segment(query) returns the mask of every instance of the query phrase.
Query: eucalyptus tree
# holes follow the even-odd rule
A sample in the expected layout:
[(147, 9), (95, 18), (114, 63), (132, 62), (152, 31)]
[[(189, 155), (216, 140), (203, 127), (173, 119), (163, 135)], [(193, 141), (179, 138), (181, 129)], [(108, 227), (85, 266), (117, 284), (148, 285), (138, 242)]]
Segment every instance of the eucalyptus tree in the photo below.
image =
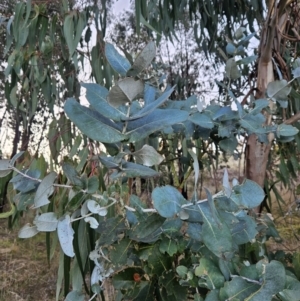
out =
[[(296, 175), (299, 168), (296, 150), (299, 149), (299, 133), (293, 141), (275, 132), (269, 133), (265, 132), (255, 133), (255, 124), (264, 123), (266, 128), (276, 125), (283, 127), (292, 124), (299, 128), (300, 111), (298, 99), (298, 81), (291, 81), (293, 66), (298, 65), (299, 21), (299, 1), (291, 1), (287, 0), (275, 1), (192, 1), (157, 0), (143, 1), (135, 1), (135, 9), (137, 24), (137, 31), (140, 31), (140, 24), (144, 24), (150, 29), (156, 32), (159, 40), (162, 33), (172, 40), (176, 41), (176, 25), (182, 18), (185, 11), (189, 17), (190, 24), (194, 24), (194, 37), (209, 59), (213, 53), (213, 59), (216, 54), (226, 60), (226, 85), (220, 86), (228, 93), (234, 90), (228, 91), (228, 83), (236, 85), (241, 77), (244, 66), (252, 62), (253, 67), (249, 71), (248, 81), (249, 85), (241, 103), (243, 107), (254, 107), (257, 100), (265, 99), (270, 104), (263, 110), (264, 118), (248, 121), (248, 127), (253, 132), (246, 136), (246, 146), (245, 150), (246, 164), (245, 177), (256, 181), (261, 187), (265, 185), (266, 171), (271, 169), (272, 160), (269, 160), (272, 147), (275, 143), (280, 149), (280, 158), (278, 178), (287, 186), (289, 177)], [(247, 59), (245, 49), (241, 44), (255, 36), (259, 42), (256, 55)], [(240, 89), (234, 93), (235, 98), (240, 96)], [(285, 87), (284, 93), (277, 93), (283, 87)], [(251, 35), (245, 35), (245, 30), (250, 31)], [(282, 142), (290, 142), (283, 146)]]

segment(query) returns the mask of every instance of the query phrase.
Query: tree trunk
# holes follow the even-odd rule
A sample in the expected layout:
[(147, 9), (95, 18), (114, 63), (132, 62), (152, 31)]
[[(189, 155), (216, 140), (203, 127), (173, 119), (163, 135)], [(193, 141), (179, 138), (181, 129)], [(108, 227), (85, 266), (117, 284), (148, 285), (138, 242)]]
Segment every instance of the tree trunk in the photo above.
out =
[[(272, 58), (273, 52), (280, 54), (281, 52), (280, 46), (281, 42), (281, 37), (280, 33), (284, 32), (284, 29), (286, 24), (287, 16), (284, 11), (289, 2), (288, 0), (282, 0), (276, 5), (276, 0), (270, 0), (268, 4), (268, 14), (261, 34), (261, 38), (259, 48), (259, 56), (257, 72), (256, 94), (255, 99), (265, 98), (268, 84), (274, 81), (274, 74)], [(274, 134), (272, 133), (268, 135), (269, 144), (259, 142), (256, 135), (253, 134), (248, 137), (245, 156), (246, 156), (246, 178), (253, 180), (262, 187), (264, 186), (270, 151), (274, 138)], [(272, 121), (272, 115), (265, 112), (263, 112), (266, 118), (266, 125), (270, 125)], [(270, 101), (270, 107), (273, 108), (273, 101)], [(256, 213), (260, 208), (256, 208)]]

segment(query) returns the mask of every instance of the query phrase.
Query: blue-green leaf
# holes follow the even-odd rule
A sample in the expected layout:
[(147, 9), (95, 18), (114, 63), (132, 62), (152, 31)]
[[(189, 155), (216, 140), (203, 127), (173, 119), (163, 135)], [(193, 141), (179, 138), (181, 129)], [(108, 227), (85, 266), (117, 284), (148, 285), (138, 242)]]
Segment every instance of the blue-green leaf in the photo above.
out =
[(93, 108), (106, 117), (115, 121), (120, 121), (122, 117), (126, 117), (123, 113), (112, 106), (107, 102), (108, 91), (106, 88), (94, 83), (84, 83), (80, 84), (85, 88), (86, 88), (86, 97), (88, 101), (92, 106)]
[(133, 121), (129, 121), (127, 128), (128, 132), (126, 133), (130, 140), (130, 142), (138, 141), (144, 138), (157, 131), (172, 125), (183, 122), (188, 118), (188, 112), (172, 109), (156, 109), (151, 113), (141, 118), (137, 119)]
[(204, 114), (198, 112), (189, 117), (189, 121), (193, 122), (193, 123), (202, 127), (203, 128), (212, 129), (214, 126), (214, 124), (211, 118), (208, 116)]
[(40, 215), (34, 220), (35, 225), (37, 226), (37, 230), (40, 231), (51, 232), (56, 230), (58, 222), (56, 215), (54, 212), (48, 212)]
[(108, 43), (106, 43), (105, 46), (105, 54), (108, 61), (114, 70), (123, 76), (125, 76), (127, 72), (130, 68), (131, 67), (130, 63), (126, 58), (119, 54), (119, 53), (112, 44)]
[(296, 135), (299, 131), (296, 127), (282, 123), (283, 124), (278, 125), (277, 130), (276, 132), (279, 137), (283, 136), (284, 137), (292, 136)]
[(180, 192), (175, 188), (171, 186), (167, 185), (168, 186), (161, 187), (157, 187), (153, 190), (152, 195), (153, 203), (154, 207), (162, 217), (170, 218), (177, 214), (182, 210), (181, 206), (186, 203), (186, 201)]
[(51, 172), (45, 177), (39, 185), (34, 199), (34, 204), (35, 208), (36, 208), (49, 204), (50, 202), (48, 199), (48, 198), (54, 191), (54, 189), (53, 184), (57, 176), (58, 175), (54, 172)]
[(126, 139), (127, 137), (119, 131), (121, 127), (117, 125), (107, 118), (101, 115), (97, 112), (81, 105), (74, 99), (71, 98), (66, 101), (64, 108), (67, 115), (75, 124), (82, 132), (90, 138), (94, 140), (106, 143), (112, 143), (119, 142)]
[(263, 189), (256, 183), (253, 181), (246, 179), (243, 184), (239, 185), (235, 185), (233, 188), (233, 192), (231, 195), (231, 199), (239, 206), (245, 207), (248, 208), (254, 208), (260, 205), (263, 200), (265, 196)]

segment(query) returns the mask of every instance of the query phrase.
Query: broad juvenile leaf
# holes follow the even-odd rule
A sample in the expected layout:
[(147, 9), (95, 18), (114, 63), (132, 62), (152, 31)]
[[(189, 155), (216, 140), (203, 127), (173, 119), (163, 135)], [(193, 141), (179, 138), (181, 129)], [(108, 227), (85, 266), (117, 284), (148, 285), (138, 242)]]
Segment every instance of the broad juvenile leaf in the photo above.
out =
[(272, 296), (278, 293), (283, 290), (285, 285), (286, 277), (285, 269), (282, 263), (274, 260), (269, 263), (264, 264), (262, 278), (263, 276), (263, 281), (262, 285), (259, 290), (258, 290), (247, 298), (243, 300), (247, 301), (262, 301), (260, 300), (268, 301), (272, 301)]
[(159, 249), (162, 254), (167, 253), (168, 253), (169, 256), (172, 256), (177, 253), (178, 249), (178, 247), (176, 241), (170, 238), (164, 237), (166, 238), (163, 238), (159, 246)]
[(120, 132), (121, 128), (105, 117), (94, 111), (88, 108), (81, 105), (74, 99), (68, 99), (65, 104), (64, 110), (68, 116), (82, 132), (90, 138), (101, 142), (108, 143), (112, 143), (119, 142), (126, 139), (126, 136)]
[(143, 95), (144, 87), (144, 83), (140, 80), (136, 80), (133, 78), (126, 78), (117, 82), (115, 86), (112, 87), (108, 94), (107, 98), (110, 105), (116, 108), (133, 100), (137, 99)]
[(104, 116), (115, 121), (120, 121), (121, 117), (125, 117), (125, 115), (120, 111), (116, 109), (107, 102), (107, 97), (109, 93), (109, 92), (106, 88), (94, 83), (83, 83), (81, 84), (85, 89), (86, 87), (86, 96), (88, 101), (92, 106), (92, 107)]
[(283, 124), (278, 125), (277, 130), (276, 132), (279, 137), (285, 137), (292, 136), (296, 135), (299, 131), (296, 127), (282, 123)]
[(127, 72), (130, 68), (131, 66), (129, 61), (118, 52), (112, 44), (108, 43), (106, 43), (105, 46), (105, 55), (109, 63), (115, 71), (122, 75), (123, 76), (125, 76)]
[(277, 100), (286, 100), (288, 96), (291, 91), (291, 87), (289, 85), (288, 87), (288, 82), (285, 80), (275, 80), (277, 81), (270, 82), (267, 87), (267, 93), (270, 98), (273, 98)]
[(168, 186), (161, 187), (157, 187), (153, 190), (152, 195), (153, 203), (154, 207), (162, 217), (170, 218), (177, 214), (182, 210), (181, 206), (186, 203), (186, 201), (179, 191), (175, 188), (171, 186), (167, 185)]
[(133, 121), (129, 121), (127, 129), (128, 129), (127, 135), (130, 136), (130, 142), (138, 141), (144, 138), (157, 131), (172, 125), (183, 122), (188, 118), (189, 113), (184, 111), (173, 109), (156, 109), (151, 113), (143, 117)]
[(95, 214), (97, 214), (101, 216), (105, 216), (107, 213), (107, 209), (105, 208), (100, 206), (96, 201), (92, 200), (88, 200), (87, 202), (87, 206), (90, 211), (91, 212)]
[(38, 231), (36, 226), (30, 226), (30, 224), (27, 224), (21, 228), (18, 234), (18, 237), (21, 238), (29, 238), (34, 236), (38, 233), (40, 232)]
[(130, 69), (127, 73), (127, 76), (135, 76), (137, 75), (146, 68), (148, 67), (154, 58), (156, 54), (156, 47), (154, 42), (152, 41), (150, 41), (138, 56), (135, 60), (134, 63)]
[(244, 300), (252, 294), (259, 289), (259, 285), (255, 283), (249, 282), (240, 277), (235, 277), (230, 281), (225, 283), (224, 287), (220, 289), (220, 296), (222, 300), (230, 300), (234, 298), (238, 300)]
[(267, 99), (256, 99), (258, 100), (254, 101), (255, 106), (249, 113), (249, 114), (256, 115), (256, 114), (261, 112), (262, 110), (262, 109), (266, 108), (269, 104), (269, 100)]
[(75, 255), (73, 247), (74, 231), (72, 228), (71, 224), (71, 220), (69, 215), (65, 215), (65, 216), (61, 218), (58, 222), (57, 228), (57, 232), (60, 244), (63, 251), (66, 255), (70, 257), (74, 257)]
[(123, 164), (122, 162), (122, 166), (121, 170), (117, 176), (118, 177), (127, 177), (131, 178), (140, 177), (154, 177), (159, 175), (159, 173), (153, 169), (142, 165), (130, 162), (125, 162), (125, 160)]
[(189, 121), (193, 122), (193, 123), (202, 127), (203, 128), (212, 129), (214, 126), (214, 124), (211, 118), (208, 116), (202, 113), (196, 112), (198, 113), (196, 113), (189, 117)]
[(254, 208), (260, 205), (263, 200), (265, 196), (263, 189), (256, 183), (253, 181), (246, 179), (243, 184), (234, 186), (233, 188), (233, 192), (231, 195), (231, 199), (239, 206), (247, 208)]
[(76, 291), (71, 291), (71, 293), (70, 291), (66, 297), (65, 301), (84, 301), (85, 296), (82, 292)]
[(38, 231), (51, 232), (56, 230), (58, 222), (56, 215), (54, 212), (47, 212), (49, 213), (44, 213), (39, 216), (35, 219), (35, 224), (37, 227), (37, 229)]
[(223, 150), (229, 153), (233, 153), (236, 148), (238, 144), (236, 137), (231, 137), (229, 138), (228, 138), (221, 140), (219, 144), (222, 149)]
[(164, 159), (153, 147), (146, 144), (138, 151), (132, 153), (132, 154), (135, 158), (135, 159), (138, 164), (142, 164), (146, 166), (148, 166), (159, 165)]
[[(129, 117), (128, 120), (132, 120), (143, 117), (144, 116), (151, 113), (152, 112), (157, 108), (167, 101), (169, 96), (171, 95), (174, 90), (174, 86), (173, 88), (169, 89), (162, 94), (159, 98), (154, 101), (154, 99), (152, 102), (148, 103), (147, 104), (145, 100), (145, 105), (137, 114), (133, 114), (135, 115)], [(147, 89), (150, 90), (150, 88)]]
[(99, 225), (98, 221), (93, 217), (87, 217), (83, 220), (87, 223), (89, 223), (91, 228), (93, 229), (97, 229)]
[(54, 189), (53, 184), (57, 176), (58, 175), (54, 172), (51, 172), (45, 177), (39, 185), (34, 199), (34, 204), (35, 208), (36, 208), (49, 204), (50, 202), (48, 198), (50, 196), (51, 196), (54, 191)]
[(226, 63), (225, 70), (227, 77), (233, 80), (234, 80), (238, 79), (241, 75), (241, 74), (237, 66), (237, 64), (234, 58), (229, 58)]
[(195, 275), (199, 277), (204, 277), (206, 280), (206, 282), (208, 289), (212, 290), (213, 289), (220, 288), (224, 285), (225, 279), (221, 272), (220, 271), (215, 265), (212, 261), (204, 257), (200, 259), (200, 264), (195, 270)]
[(4, 177), (9, 174), (12, 170), (10, 166), (10, 160), (8, 159), (4, 159), (0, 160), (0, 178), (3, 177)]

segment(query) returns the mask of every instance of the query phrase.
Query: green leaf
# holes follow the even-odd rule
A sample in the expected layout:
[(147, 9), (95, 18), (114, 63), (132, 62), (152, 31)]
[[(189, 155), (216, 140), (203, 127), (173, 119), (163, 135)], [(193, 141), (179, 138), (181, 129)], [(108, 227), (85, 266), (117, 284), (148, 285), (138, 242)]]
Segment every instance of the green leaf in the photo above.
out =
[(165, 91), (164, 92), (158, 99), (151, 101), (153, 96), (154, 98), (156, 90), (154, 89), (152, 90), (153, 87), (146, 86), (145, 89), (144, 96), (145, 106), (135, 114), (129, 117), (128, 120), (132, 120), (143, 117), (144, 116), (153, 112), (156, 108), (160, 106), (167, 101), (169, 96), (173, 93), (174, 89), (174, 87)]
[(89, 178), (88, 177), (87, 187), (85, 188), (87, 193), (92, 194), (96, 192), (98, 190), (99, 186), (99, 181), (97, 177), (98, 176), (93, 176)]
[(136, 80), (133, 78), (126, 78), (117, 82), (115, 86), (113, 86), (109, 92), (107, 97), (108, 103), (112, 106), (116, 108), (138, 98), (142, 96), (144, 91), (144, 85), (142, 81), (140, 80)]
[(65, 215), (65, 216), (59, 219), (57, 227), (57, 232), (60, 244), (62, 249), (65, 254), (66, 255), (70, 257), (74, 257), (75, 255), (73, 247), (74, 231), (72, 228), (71, 224), (71, 220), (69, 215)]
[(71, 58), (76, 48), (77, 44), (75, 46), (74, 35), (74, 27), (73, 14), (70, 14), (65, 17), (63, 29), (64, 34), (69, 50), (69, 51), (70, 56)]
[(50, 202), (48, 199), (49, 195), (50, 197), (54, 191), (54, 189), (53, 184), (57, 176), (58, 175), (54, 172), (51, 172), (45, 177), (39, 185), (34, 199), (34, 204), (35, 208), (38, 208), (45, 205), (49, 204)]
[(212, 261), (204, 257), (200, 259), (200, 264), (195, 270), (195, 275), (199, 277), (207, 279), (206, 280), (206, 282), (207, 288), (211, 290), (220, 288), (224, 285), (225, 279), (221, 272), (220, 271), (215, 265)]
[(150, 41), (138, 56), (135, 60), (134, 63), (127, 73), (127, 76), (133, 76), (133, 77), (137, 75), (142, 71), (147, 68), (155, 57), (156, 53), (156, 47), (154, 42), (152, 41)]
[(265, 99), (258, 99), (254, 101), (255, 107), (248, 113), (254, 115), (258, 113), (261, 113), (262, 109), (266, 108), (269, 104), (269, 100)]
[(236, 148), (238, 144), (236, 137), (232, 137), (230, 138), (222, 139), (219, 143), (221, 149), (226, 152), (231, 153), (233, 153)]
[(27, 224), (21, 228), (18, 233), (18, 237), (21, 238), (29, 238), (34, 236), (38, 233), (40, 232), (38, 231), (36, 226), (30, 226), (30, 224)]
[(225, 283), (224, 287), (220, 289), (220, 298), (223, 300), (233, 300), (231, 299), (235, 298), (238, 300), (244, 300), (252, 294), (259, 289), (260, 286), (257, 284), (252, 282), (248, 282), (242, 278), (240, 277), (235, 277), (229, 282), (225, 282)]
[(168, 186), (161, 187), (157, 187), (153, 190), (152, 195), (153, 205), (160, 215), (167, 218), (173, 217), (174, 215), (179, 213), (182, 209), (181, 206), (186, 203), (188, 203), (186, 201), (180, 192), (175, 188), (171, 186), (167, 185)]
[(299, 301), (300, 299), (300, 282), (296, 279), (293, 277), (287, 275), (286, 278), (286, 285), (284, 290), (280, 292), (279, 293), (280, 298), (284, 301)]
[(233, 188), (233, 193), (231, 196), (232, 201), (236, 203), (239, 206), (247, 208), (254, 208), (260, 205), (263, 200), (265, 196), (263, 189), (256, 183), (253, 181), (246, 179), (243, 184), (239, 185), (235, 185)]
[(279, 137), (284, 137), (293, 136), (297, 134), (298, 134), (299, 130), (295, 127), (291, 125), (289, 125), (283, 123), (279, 125), (278, 126), (276, 132)]
[(104, 116), (115, 121), (120, 121), (122, 116), (124, 119), (125, 115), (122, 112), (116, 109), (110, 105), (107, 101), (108, 91), (106, 88), (94, 83), (82, 83), (81, 86), (85, 88), (86, 88), (86, 97), (88, 101), (92, 106), (92, 107)]
[(51, 232), (56, 230), (58, 222), (56, 215), (54, 212), (47, 212), (49, 213), (44, 213), (38, 216), (34, 221), (34, 222), (37, 227), (37, 229), (38, 231)]
[(285, 285), (286, 277), (285, 269), (282, 263), (274, 260), (269, 263), (263, 264), (262, 284), (259, 290), (258, 290), (244, 300), (247, 301), (262, 301), (260, 300), (268, 301), (272, 301), (272, 296), (278, 293), (283, 290)]
[(291, 91), (291, 88), (292, 87), (288, 86), (288, 82), (285, 80), (275, 80), (277, 81), (270, 82), (267, 87), (267, 95), (271, 98), (273, 98), (277, 100), (286, 100), (288, 96)]
[(173, 125), (175, 124), (184, 122), (188, 117), (189, 113), (184, 111), (173, 109), (156, 109), (151, 113), (141, 118), (132, 121), (128, 121), (127, 131), (126, 133), (130, 138), (130, 142), (135, 142), (147, 137), (151, 134), (157, 131)]
[(239, 245), (244, 244), (248, 242), (252, 242), (255, 238), (258, 233), (256, 229), (257, 225), (253, 219), (249, 216), (247, 215), (242, 217), (238, 217), (236, 218), (240, 221), (238, 223), (234, 223), (231, 227), (231, 231), (234, 242)]
[(203, 128), (212, 129), (214, 126), (214, 124), (211, 118), (208, 116), (202, 113), (197, 112), (191, 116), (190, 116), (188, 120), (192, 122), (197, 125), (198, 125)]
[(105, 54), (108, 61), (114, 70), (123, 76), (125, 76), (127, 72), (130, 68), (131, 67), (130, 63), (126, 58), (119, 54), (119, 53), (112, 44), (108, 43), (106, 43), (105, 46)]
[(298, 251), (294, 253), (293, 256), (293, 265), (295, 272), (295, 273), (299, 280), (300, 276), (300, 252)]
[(159, 165), (164, 159), (164, 157), (159, 154), (153, 147), (146, 144), (138, 151), (132, 153), (132, 154), (135, 158), (135, 161), (140, 164), (147, 166)]
[(130, 251), (131, 246), (132, 244), (132, 240), (125, 238), (124, 238), (117, 244), (115, 244), (113, 245), (111, 250), (110, 251), (110, 258), (113, 264), (117, 267), (121, 267), (126, 265), (128, 258), (128, 254)]
[(159, 248), (160, 252), (164, 254), (164, 253), (168, 253), (169, 256), (172, 256), (177, 253), (178, 249), (176, 241), (175, 241), (172, 239), (166, 237), (164, 238), (163, 238), (159, 246)]
[(7, 176), (12, 170), (11, 166), (10, 161), (9, 159), (3, 159), (1, 160), (0, 161), (0, 178), (3, 177)]
[(119, 142), (126, 139), (126, 136), (119, 131), (120, 127), (119, 127), (107, 118), (92, 110), (79, 104), (75, 99), (68, 99), (65, 104), (64, 110), (68, 116), (82, 132), (90, 138), (101, 142), (112, 143)]
[(236, 48), (232, 43), (228, 43), (226, 46), (226, 50), (227, 54), (233, 55), (234, 53), (235, 55)]
[(241, 74), (237, 66), (237, 64), (235, 60), (235, 58), (231, 58), (227, 60), (225, 68), (226, 76), (231, 79), (234, 80), (238, 79), (241, 75)]
[(82, 292), (76, 291), (71, 291), (71, 293), (70, 291), (66, 297), (65, 301), (84, 301), (85, 296)]
[(184, 278), (185, 278), (188, 272), (188, 268), (185, 266), (179, 265), (181, 266), (177, 266), (176, 269), (177, 274), (178, 272), (179, 277)]
[(197, 241), (203, 241), (202, 236), (202, 225), (199, 223), (188, 223), (187, 233), (191, 239), (193, 239)]
[(153, 169), (150, 168), (142, 165), (130, 162), (122, 161), (122, 168), (121, 166), (120, 171), (116, 176), (115, 174), (115, 178), (122, 177), (128, 177), (130, 178), (141, 177), (145, 178), (158, 176), (159, 174), (158, 172)]

